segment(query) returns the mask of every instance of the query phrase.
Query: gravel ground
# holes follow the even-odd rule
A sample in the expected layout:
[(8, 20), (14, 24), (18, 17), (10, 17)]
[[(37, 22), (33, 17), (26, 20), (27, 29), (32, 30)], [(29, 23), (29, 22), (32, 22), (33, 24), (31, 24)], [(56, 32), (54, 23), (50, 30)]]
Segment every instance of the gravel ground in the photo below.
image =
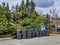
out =
[(22, 40), (16, 39), (11, 39), (5, 40), (7, 39), (1, 40), (0, 41), (0, 45), (60, 45), (60, 36), (48, 36), (46, 37), (37, 37), (39, 38), (35, 37), (37, 38), (27, 39), (20, 39)]

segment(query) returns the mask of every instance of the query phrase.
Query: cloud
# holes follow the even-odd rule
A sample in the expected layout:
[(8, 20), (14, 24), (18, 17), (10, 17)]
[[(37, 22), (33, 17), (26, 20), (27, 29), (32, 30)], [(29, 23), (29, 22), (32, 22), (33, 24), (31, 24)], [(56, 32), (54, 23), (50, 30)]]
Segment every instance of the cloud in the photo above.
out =
[(36, 6), (44, 8), (52, 7), (55, 3), (55, 0), (35, 0), (37, 1), (33, 0), (36, 5)]

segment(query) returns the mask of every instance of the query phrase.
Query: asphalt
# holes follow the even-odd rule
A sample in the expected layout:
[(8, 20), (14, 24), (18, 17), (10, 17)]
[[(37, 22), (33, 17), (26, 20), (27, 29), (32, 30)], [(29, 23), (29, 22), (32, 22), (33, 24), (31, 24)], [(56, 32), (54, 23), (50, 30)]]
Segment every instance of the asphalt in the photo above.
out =
[(0, 45), (60, 45), (60, 36), (48, 36), (46, 37), (37, 37), (39, 38), (35, 37), (37, 38), (25, 39), (20, 39), (22, 40), (18, 39), (10, 39), (12, 38), (0, 40)]

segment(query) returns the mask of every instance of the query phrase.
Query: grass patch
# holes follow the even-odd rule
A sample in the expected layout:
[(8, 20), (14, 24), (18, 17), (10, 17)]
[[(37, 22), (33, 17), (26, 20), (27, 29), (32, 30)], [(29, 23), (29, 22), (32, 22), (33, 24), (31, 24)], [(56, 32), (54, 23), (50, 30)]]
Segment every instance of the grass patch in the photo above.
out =
[(13, 35), (9, 34), (5, 34), (7, 35), (0, 35), (0, 39), (1, 38), (11, 37)]

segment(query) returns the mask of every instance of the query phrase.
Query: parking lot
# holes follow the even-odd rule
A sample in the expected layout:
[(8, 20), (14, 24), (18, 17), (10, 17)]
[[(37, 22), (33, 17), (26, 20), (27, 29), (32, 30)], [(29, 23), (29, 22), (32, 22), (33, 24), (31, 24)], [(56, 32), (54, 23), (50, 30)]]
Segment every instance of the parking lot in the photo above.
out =
[(16, 39), (9, 39), (5, 40), (7, 39), (1, 40), (0, 41), (0, 45), (60, 45), (60, 36), (48, 36), (44, 37), (39, 37), (28, 39), (20, 39), (22, 40)]

